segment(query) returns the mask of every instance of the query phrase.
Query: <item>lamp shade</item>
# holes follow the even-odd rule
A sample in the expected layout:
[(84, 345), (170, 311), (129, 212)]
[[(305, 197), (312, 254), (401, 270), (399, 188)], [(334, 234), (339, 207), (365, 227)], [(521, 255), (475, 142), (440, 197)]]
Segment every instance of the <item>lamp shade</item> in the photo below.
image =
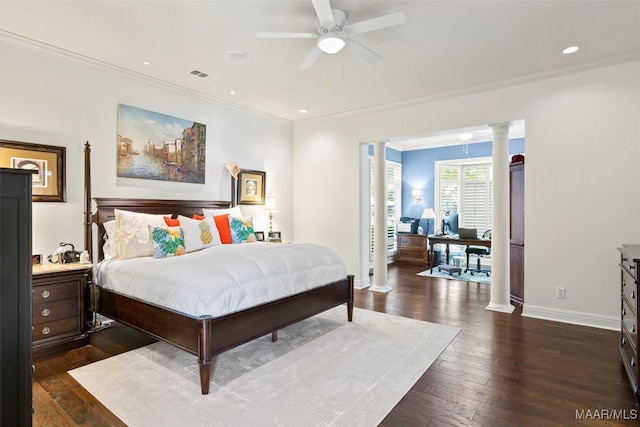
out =
[(426, 208), (423, 212), (421, 216), (421, 218), (426, 219), (435, 219), (436, 217), (434, 212), (432, 208)]
[(275, 201), (275, 198), (270, 193), (266, 198), (264, 208), (265, 211), (273, 212), (277, 212)]

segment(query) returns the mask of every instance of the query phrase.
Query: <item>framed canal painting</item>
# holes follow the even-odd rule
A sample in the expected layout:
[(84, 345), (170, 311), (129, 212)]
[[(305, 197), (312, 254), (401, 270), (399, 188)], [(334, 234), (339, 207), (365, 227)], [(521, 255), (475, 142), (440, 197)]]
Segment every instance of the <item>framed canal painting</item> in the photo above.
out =
[(206, 125), (195, 122), (122, 104), (118, 105), (117, 168), (117, 176), (121, 177), (154, 180), (204, 184), (206, 163)]

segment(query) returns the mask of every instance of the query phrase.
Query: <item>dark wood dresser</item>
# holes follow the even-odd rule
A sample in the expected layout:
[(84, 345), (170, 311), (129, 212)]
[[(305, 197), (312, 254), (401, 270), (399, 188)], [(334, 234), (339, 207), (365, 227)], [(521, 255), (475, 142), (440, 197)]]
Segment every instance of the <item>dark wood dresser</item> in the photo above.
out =
[(624, 244), (619, 249), (621, 256), (620, 268), (621, 272), (621, 323), (620, 350), (622, 361), (638, 403), (640, 403), (639, 377), (638, 340), (638, 285), (640, 282), (638, 271), (640, 267), (640, 245), (634, 245)]
[(510, 164), (510, 263), (510, 298), (513, 303), (520, 305), (524, 304), (524, 200), (524, 162), (520, 162)]
[(92, 264), (69, 263), (71, 264), (48, 264), (34, 267), (32, 288), (33, 294), (33, 354), (36, 358), (86, 345), (89, 341), (87, 333), (88, 326), (87, 321), (87, 290)]
[(31, 342), (31, 274), (32, 236), (32, 172), (25, 170), (0, 168), (0, 361), (0, 426), (32, 426), (32, 365)]
[(428, 242), (427, 235), (423, 234), (397, 234), (397, 262), (402, 263), (408, 263), (421, 265), (427, 268), (429, 267), (428, 252)]

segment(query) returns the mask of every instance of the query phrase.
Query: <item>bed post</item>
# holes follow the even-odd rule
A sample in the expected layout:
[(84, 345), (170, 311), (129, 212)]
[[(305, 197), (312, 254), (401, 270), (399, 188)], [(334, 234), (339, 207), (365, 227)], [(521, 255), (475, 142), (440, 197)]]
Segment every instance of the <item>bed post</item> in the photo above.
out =
[(209, 393), (211, 374), (215, 363), (212, 362), (211, 347), (211, 323), (212, 317), (198, 318), (198, 359), (201, 387), (201, 392), (204, 396)]
[(84, 249), (88, 251), (90, 260), (93, 260), (92, 228), (91, 197), (91, 163), (90, 159), (91, 151), (89, 142), (87, 141), (84, 147)]
[(348, 321), (352, 322), (353, 318), (354, 300), (354, 275), (348, 275), (347, 277), (349, 284), (349, 299), (347, 303), (347, 307)]

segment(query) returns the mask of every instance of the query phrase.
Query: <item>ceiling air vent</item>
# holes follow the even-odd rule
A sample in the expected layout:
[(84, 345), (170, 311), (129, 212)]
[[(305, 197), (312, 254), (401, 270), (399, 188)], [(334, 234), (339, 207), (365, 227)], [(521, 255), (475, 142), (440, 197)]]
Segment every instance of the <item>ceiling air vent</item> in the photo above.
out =
[(202, 78), (206, 80), (210, 80), (211, 81), (217, 79), (216, 77), (203, 72), (198, 70), (193, 70), (189, 73), (191, 74), (198, 77)]

